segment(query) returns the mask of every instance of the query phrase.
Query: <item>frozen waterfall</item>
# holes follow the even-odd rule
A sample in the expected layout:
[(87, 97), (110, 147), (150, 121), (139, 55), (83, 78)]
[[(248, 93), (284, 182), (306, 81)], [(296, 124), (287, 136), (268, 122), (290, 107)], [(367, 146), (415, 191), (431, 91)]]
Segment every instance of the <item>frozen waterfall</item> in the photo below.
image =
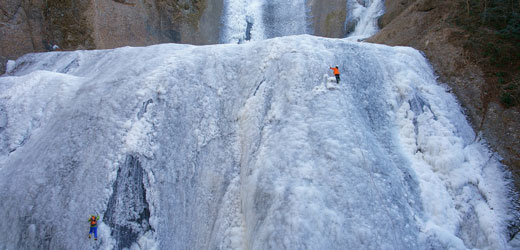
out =
[(223, 16), (223, 25), (221, 33), (221, 43), (242, 43), (246, 41), (257, 41), (277, 37), (302, 34), (309, 34), (311, 29), (308, 23), (308, 8), (306, 4), (307, 0), (272, 0), (268, 1), (262, 0), (225, 0), (225, 6)]
[[(263, 0), (225, 0), (225, 6), (222, 20), (223, 24), (221, 32), (221, 43), (242, 43), (246, 41), (257, 41), (277, 37), (302, 34), (312, 34), (312, 27), (309, 21), (310, 17), (309, 1), (305, 0), (271, 0), (267, 1)], [(384, 12), (384, 0), (346, 0), (346, 4), (347, 16), (345, 21), (344, 28), (348, 33), (349, 40), (359, 40), (367, 38), (373, 35), (378, 31), (377, 20)]]
[(347, 31), (351, 31), (348, 35), (350, 39), (355, 40), (364, 39), (376, 34), (379, 29), (378, 27), (377, 20), (379, 17), (383, 15), (384, 9), (384, 0), (347, 0), (347, 12), (348, 10), (347, 19), (345, 24)]
[[(506, 231), (511, 205), (504, 167), (482, 141), (477, 141), (455, 98), (437, 83), (428, 62), (414, 49), (353, 42), (375, 33), (375, 18), (382, 12), (382, 0), (349, 1), (351, 12), (346, 22), (354, 21), (357, 25), (350, 39), (328, 39), (303, 35), (280, 37), (308, 33), (306, 1), (225, 0), (222, 42), (235, 44), (204, 46), (167, 44), (138, 48), (29, 54), (9, 63), (8, 72), (0, 78), (0, 213), (6, 224), (0, 231), (0, 249), (230, 249), (239, 250), (328, 249), (508, 249)], [(101, 218), (98, 242), (87, 239), (89, 214), (98, 214)], [(330, 83), (326, 74), (330, 65), (340, 65), (342, 83)]]
[[(453, 96), (437, 83), (429, 65), (420, 53), (410, 48), (384, 46), (300, 35), (238, 45), (191, 46), (170, 44), (139, 48), (30, 54), (20, 58), (0, 80), (0, 191), (0, 215), (9, 225), (0, 229), (0, 249), (242, 249), (507, 249), (505, 234), (509, 205), (502, 167), (482, 143), (473, 141), (474, 135)], [(99, 242), (89, 241), (87, 220), (90, 213), (97, 213), (102, 217)], [(342, 83), (329, 90), (323, 76), (331, 64), (341, 65)]]

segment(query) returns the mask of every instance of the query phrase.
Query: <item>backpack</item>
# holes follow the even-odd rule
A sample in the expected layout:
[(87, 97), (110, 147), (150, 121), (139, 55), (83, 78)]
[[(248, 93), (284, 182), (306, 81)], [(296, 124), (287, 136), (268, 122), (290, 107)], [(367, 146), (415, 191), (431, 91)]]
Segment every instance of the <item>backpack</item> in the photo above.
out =
[(91, 218), (91, 226), (93, 227), (97, 225), (97, 221), (94, 217), (94, 219)]

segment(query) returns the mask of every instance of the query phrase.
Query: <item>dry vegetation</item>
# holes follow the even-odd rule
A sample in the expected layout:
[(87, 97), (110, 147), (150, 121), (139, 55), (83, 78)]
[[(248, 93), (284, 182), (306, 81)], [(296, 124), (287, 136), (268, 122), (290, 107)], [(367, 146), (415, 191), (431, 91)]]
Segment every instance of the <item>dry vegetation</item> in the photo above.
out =
[(478, 64), (485, 74), (488, 83), (491, 83), (487, 87), (487, 102), (497, 98), (504, 107), (509, 108), (516, 106), (520, 104), (520, 78), (519, 74), (520, 70), (520, 1), (514, 0), (465, 0), (459, 3), (459, 8), (464, 9), (464, 13), (452, 17), (451, 22), (467, 31), (471, 36), (464, 43), (463, 48), (467, 51), (466, 55)]

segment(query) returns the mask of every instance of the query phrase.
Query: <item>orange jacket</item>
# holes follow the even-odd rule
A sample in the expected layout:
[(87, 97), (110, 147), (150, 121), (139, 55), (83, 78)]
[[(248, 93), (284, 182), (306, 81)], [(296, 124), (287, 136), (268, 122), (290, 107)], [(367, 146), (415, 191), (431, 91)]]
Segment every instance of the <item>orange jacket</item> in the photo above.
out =
[(339, 69), (330, 67), (330, 69), (332, 69), (335, 75), (339, 75), (340, 74)]

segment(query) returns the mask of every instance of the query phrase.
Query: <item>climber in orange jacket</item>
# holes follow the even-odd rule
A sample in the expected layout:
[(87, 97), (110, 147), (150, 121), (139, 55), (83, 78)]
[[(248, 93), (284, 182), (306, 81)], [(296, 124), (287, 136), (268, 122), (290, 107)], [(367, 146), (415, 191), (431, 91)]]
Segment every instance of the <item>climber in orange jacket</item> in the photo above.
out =
[(339, 66), (338, 68), (337, 64), (335, 68), (330, 67), (331, 70), (333, 70), (333, 72), (336, 78), (336, 80), (338, 85), (340, 81), (340, 77)]

